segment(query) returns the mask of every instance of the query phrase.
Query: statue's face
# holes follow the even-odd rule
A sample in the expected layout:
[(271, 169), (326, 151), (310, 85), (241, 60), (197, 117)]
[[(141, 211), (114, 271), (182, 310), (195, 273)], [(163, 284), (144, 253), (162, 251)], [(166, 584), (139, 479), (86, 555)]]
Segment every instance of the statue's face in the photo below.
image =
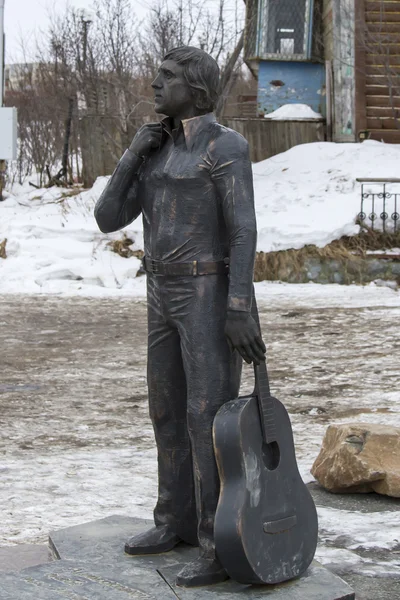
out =
[(172, 60), (167, 60), (162, 63), (157, 76), (152, 84), (154, 90), (155, 100), (155, 112), (174, 117), (184, 114), (187, 109), (193, 107), (194, 101), (192, 92), (183, 74), (183, 67)]

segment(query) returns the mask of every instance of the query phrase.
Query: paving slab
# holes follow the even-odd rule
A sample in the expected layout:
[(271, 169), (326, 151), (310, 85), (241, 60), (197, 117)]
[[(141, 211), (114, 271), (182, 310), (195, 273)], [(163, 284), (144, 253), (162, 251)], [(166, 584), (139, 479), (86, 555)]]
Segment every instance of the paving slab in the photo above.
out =
[(175, 578), (182, 565), (166, 567), (160, 569), (163, 578), (168, 582), (178, 598), (182, 600), (232, 600), (232, 596), (237, 599), (241, 598), (251, 600), (355, 600), (355, 595), (351, 588), (339, 577), (333, 574), (321, 565), (315, 561), (302, 577), (285, 583), (273, 586), (259, 585), (242, 585), (232, 580), (213, 586), (198, 588), (183, 588), (175, 585)]
[(44, 564), (52, 560), (51, 553), (48, 546), (44, 545), (24, 544), (20, 544), (15, 546), (8, 546), (0, 547), (0, 573), (11, 572), (11, 571), (20, 570), (33, 566)]
[(260, 586), (242, 585), (231, 580), (214, 586), (194, 588), (183, 588), (175, 585), (176, 575), (184, 564), (195, 558), (199, 554), (197, 549), (181, 543), (170, 552), (158, 555), (138, 556), (129, 556), (124, 553), (124, 542), (132, 535), (153, 526), (153, 522), (121, 516), (111, 516), (107, 518), (49, 533), (50, 541), (54, 554), (64, 561), (81, 561), (88, 564), (88, 569), (95, 565), (97, 569), (105, 568), (110, 571), (114, 568), (122, 569), (124, 574), (131, 573), (131, 581), (135, 580), (138, 572), (143, 569), (152, 573), (159, 573), (173, 592), (173, 597), (184, 600), (224, 600), (243, 597), (247, 600), (257, 600), (265, 598), (270, 600), (355, 600), (354, 592), (342, 579), (315, 562), (301, 578), (276, 586)]
[(146, 568), (158, 569), (164, 566), (174, 565), (194, 559), (198, 554), (197, 549), (185, 544), (180, 544), (170, 552), (156, 555), (134, 556), (124, 553), (124, 543), (132, 536), (154, 526), (154, 522), (147, 520), (114, 515), (109, 517), (56, 531), (50, 532), (49, 537), (49, 543), (55, 557), (61, 559), (94, 562), (111, 565), (116, 564), (138, 566)]
[(57, 560), (49, 564), (30, 568), (19, 572), (2, 574), (0, 586), (0, 600), (177, 600), (175, 595), (170, 588), (155, 569), (138, 568), (131, 564), (109, 566), (102, 563), (82, 562), (62, 560)]

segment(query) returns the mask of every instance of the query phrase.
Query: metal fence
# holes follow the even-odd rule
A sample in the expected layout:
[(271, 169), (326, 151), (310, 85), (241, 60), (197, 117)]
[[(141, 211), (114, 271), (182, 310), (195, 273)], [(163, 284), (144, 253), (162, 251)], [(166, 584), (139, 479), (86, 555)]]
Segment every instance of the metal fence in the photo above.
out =
[(395, 233), (399, 231), (400, 189), (400, 179), (395, 178), (389, 179), (368, 179), (356, 179), (361, 185), (361, 209), (358, 218), (361, 224), (366, 224), (373, 230), (382, 231), (385, 233)]

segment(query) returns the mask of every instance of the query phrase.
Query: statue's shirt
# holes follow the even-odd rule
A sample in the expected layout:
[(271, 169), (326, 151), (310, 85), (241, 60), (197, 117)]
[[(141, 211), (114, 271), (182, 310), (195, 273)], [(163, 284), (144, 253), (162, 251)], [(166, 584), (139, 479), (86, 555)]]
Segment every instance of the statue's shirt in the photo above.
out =
[(228, 308), (239, 310), (250, 310), (252, 280), (256, 240), (256, 226), (254, 206), (252, 172), (247, 142), (240, 134), (217, 123), (213, 113), (182, 121), (179, 129), (172, 132), (169, 118), (162, 122), (163, 133), (160, 149), (153, 152), (141, 165), (141, 160), (127, 149), (96, 206), (95, 215), (102, 231), (114, 231), (126, 226), (142, 212), (144, 232), (144, 250), (147, 257), (168, 262), (215, 261), (230, 257), (230, 278)]

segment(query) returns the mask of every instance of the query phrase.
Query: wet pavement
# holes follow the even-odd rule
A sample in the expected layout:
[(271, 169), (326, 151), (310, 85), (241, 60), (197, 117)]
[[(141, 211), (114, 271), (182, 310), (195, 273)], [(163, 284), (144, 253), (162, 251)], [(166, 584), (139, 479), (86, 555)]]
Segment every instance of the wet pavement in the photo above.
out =
[[(154, 441), (146, 402), (146, 304), (142, 299), (102, 299), (9, 295), (0, 297), (0, 336), (1, 358), (0, 398), (0, 475), (3, 482), (0, 491), (0, 505), (6, 507), (6, 514), (0, 526), (0, 544), (7, 545), (37, 544), (45, 544), (48, 531), (115, 514), (150, 518), (156, 491)], [(398, 327), (400, 307), (345, 308), (298, 307), (292, 299), (286, 302), (260, 301), (260, 316), (268, 352), (272, 392), (285, 403), (292, 420), (300, 471), (310, 482), (309, 469), (319, 450), (324, 431), (331, 422), (362, 421), (400, 425), (400, 337)], [(393, 600), (399, 596), (400, 548), (393, 545), (389, 548), (378, 547), (369, 549), (368, 563), (378, 562), (382, 569), (368, 577), (367, 570), (345, 569), (341, 572), (337, 562), (324, 561), (357, 589), (359, 600)], [(359, 511), (367, 515), (377, 511), (385, 515), (398, 509), (398, 501), (372, 496), (347, 499), (344, 506), (336, 506), (338, 498), (313, 487), (317, 505), (344, 511)], [(253, 386), (251, 369), (245, 368), (241, 393), (248, 393)], [(331, 542), (334, 547), (341, 548), (337, 535), (332, 533)], [(353, 550), (364, 561), (365, 547)], [(0, 569), (9, 561), (0, 555)]]

